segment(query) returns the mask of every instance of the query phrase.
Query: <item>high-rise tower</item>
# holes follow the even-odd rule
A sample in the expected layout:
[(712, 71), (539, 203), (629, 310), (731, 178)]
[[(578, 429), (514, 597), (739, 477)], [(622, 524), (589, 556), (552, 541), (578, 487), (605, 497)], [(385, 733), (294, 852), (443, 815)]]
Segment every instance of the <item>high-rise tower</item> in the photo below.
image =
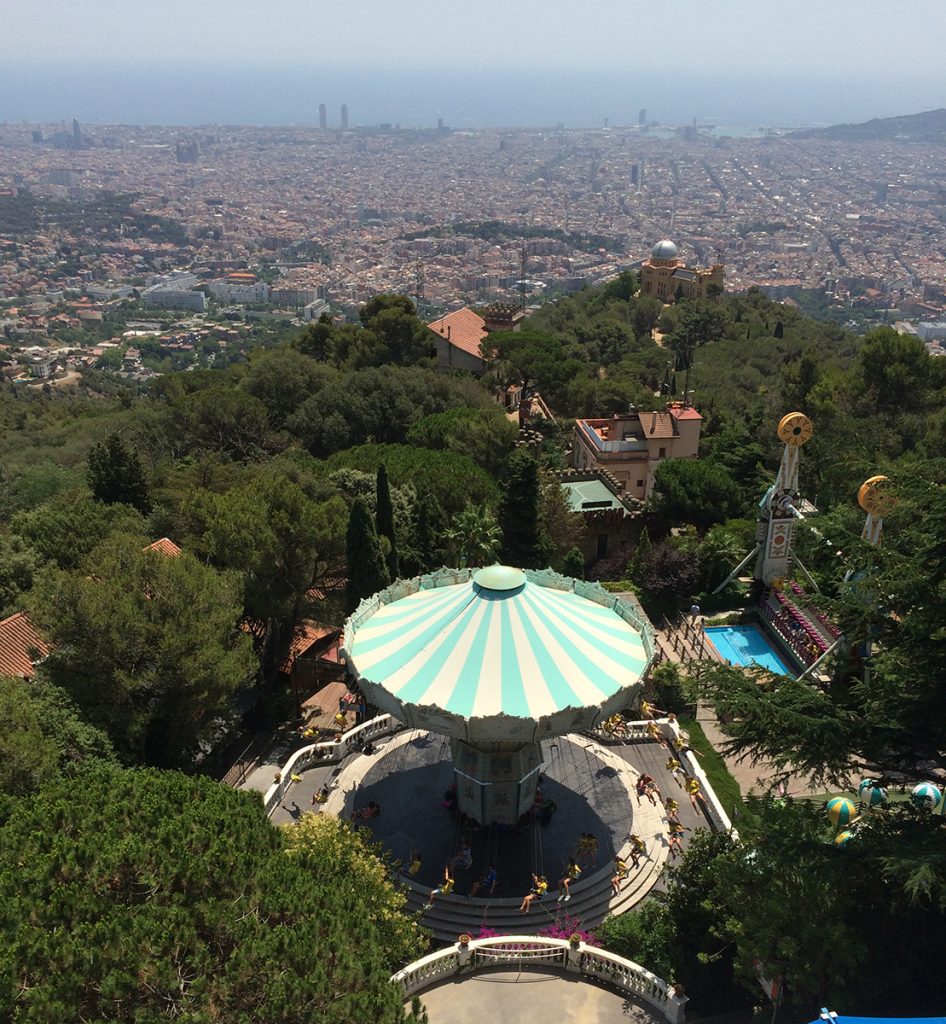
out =
[(343, 130), (348, 129), (349, 125), (349, 113), (347, 104), (342, 104), (341, 109), (341, 126)]
[(327, 125), (327, 109), (325, 103), (319, 103), (319, 125), (320, 129), (326, 129)]

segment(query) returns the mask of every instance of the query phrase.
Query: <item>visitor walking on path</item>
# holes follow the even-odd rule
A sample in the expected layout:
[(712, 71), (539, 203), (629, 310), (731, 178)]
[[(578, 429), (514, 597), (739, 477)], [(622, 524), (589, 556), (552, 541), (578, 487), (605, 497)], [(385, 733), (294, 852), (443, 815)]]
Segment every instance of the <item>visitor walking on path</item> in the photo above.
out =
[(427, 906), (431, 906), (435, 897), (439, 895), (448, 896), (452, 893), (455, 883), (455, 879), (451, 874), (449, 864), (444, 868), (444, 880), (440, 886), (431, 890)]
[(685, 788), (694, 809), (698, 814), (700, 811), (698, 800), (703, 797), (699, 781), (695, 778), (691, 778), (687, 780)]
[(582, 870), (573, 857), (568, 860), (566, 867), (565, 876), (559, 881), (559, 885), (562, 890), (558, 898), (558, 902), (567, 902), (571, 897), (569, 889), (570, 884), (581, 876)]
[(528, 894), (524, 897), (519, 910), (520, 913), (529, 913), (532, 901), (541, 900), (548, 890), (548, 882), (544, 875), (540, 875), (532, 874), (533, 883), (532, 888)]

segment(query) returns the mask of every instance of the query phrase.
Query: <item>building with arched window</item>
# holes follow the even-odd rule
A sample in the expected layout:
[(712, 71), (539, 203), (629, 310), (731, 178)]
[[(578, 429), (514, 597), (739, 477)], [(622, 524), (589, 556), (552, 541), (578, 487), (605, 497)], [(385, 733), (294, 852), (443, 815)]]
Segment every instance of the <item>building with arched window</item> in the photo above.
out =
[(722, 264), (716, 264), (707, 269), (689, 268), (679, 256), (677, 246), (670, 240), (664, 239), (655, 244), (650, 258), (642, 262), (640, 273), (641, 283), (640, 294), (652, 296), (666, 303), (672, 303), (679, 297), (691, 299), (707, 298), (711, 285), (723, 289), (724, 268)]

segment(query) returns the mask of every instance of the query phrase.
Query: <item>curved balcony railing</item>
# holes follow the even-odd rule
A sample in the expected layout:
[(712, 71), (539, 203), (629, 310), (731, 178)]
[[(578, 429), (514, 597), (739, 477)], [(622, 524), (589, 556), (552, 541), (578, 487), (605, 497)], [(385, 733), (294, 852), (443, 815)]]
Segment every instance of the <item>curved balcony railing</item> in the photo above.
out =
[(368, 740), (391, 734), (404, 728), (403, 724), (392, 716), (384, 714), (359, 725), (340, 735), (336, 740), (319, 742), (301, 748), (292, 755), (279, 773), (278, 779), (264, 795), (264, 807), (268, 816), (280, 804), (293, 783), (293, 777), (314, 766), (338, 763), (355, 750), (360, 749)]
[(623, 995), (645, 1002), (672, 1024), (683, 1024), (686, 999), (681, 987), (671, 985), (634, 962), (583, 942), (534, 936), (510, 935), (458, 942), (412, 963), (394, 975), (391, 980), (400, 986), (405, 999), (451, 976), (472, 974), (478, 971), (511, 966), (521, 970), (539, 966), (560, 967), (562, 971), (605, 983)]

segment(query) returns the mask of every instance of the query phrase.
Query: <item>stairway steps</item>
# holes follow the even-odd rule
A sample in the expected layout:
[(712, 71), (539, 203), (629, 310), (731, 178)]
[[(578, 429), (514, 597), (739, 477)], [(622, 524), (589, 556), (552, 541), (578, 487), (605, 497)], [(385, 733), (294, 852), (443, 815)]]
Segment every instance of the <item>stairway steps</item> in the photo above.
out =
[[(614, 896), (610, 885), (611, 867), (596, 873), (595, 877), (572, 887), (572, 899), (566, 903), (547, 897), (527, 914), (517, 912), (522, 898), (476, 899), (467, 901), (463, 896), (436, 897), (433, 906), (423, 914), (422, 923), (432, 930), (437, 943), (450, 944), (464, 931), (476, 936), (484, 925), (500, 934), (534, 934), (537, 928), (544, 927), (560, 912), (581, 919), (583, 929), (595, 928), (609, 913), (622, 913), (631, 909), (647, 896), (659, 877), (667, 860), (665, 847), (657, 844), (639, 871), (633, 874), (618, 896)], [(416, 913), (426, 906), (429, 891), (409, 882), (409, 910)]]

